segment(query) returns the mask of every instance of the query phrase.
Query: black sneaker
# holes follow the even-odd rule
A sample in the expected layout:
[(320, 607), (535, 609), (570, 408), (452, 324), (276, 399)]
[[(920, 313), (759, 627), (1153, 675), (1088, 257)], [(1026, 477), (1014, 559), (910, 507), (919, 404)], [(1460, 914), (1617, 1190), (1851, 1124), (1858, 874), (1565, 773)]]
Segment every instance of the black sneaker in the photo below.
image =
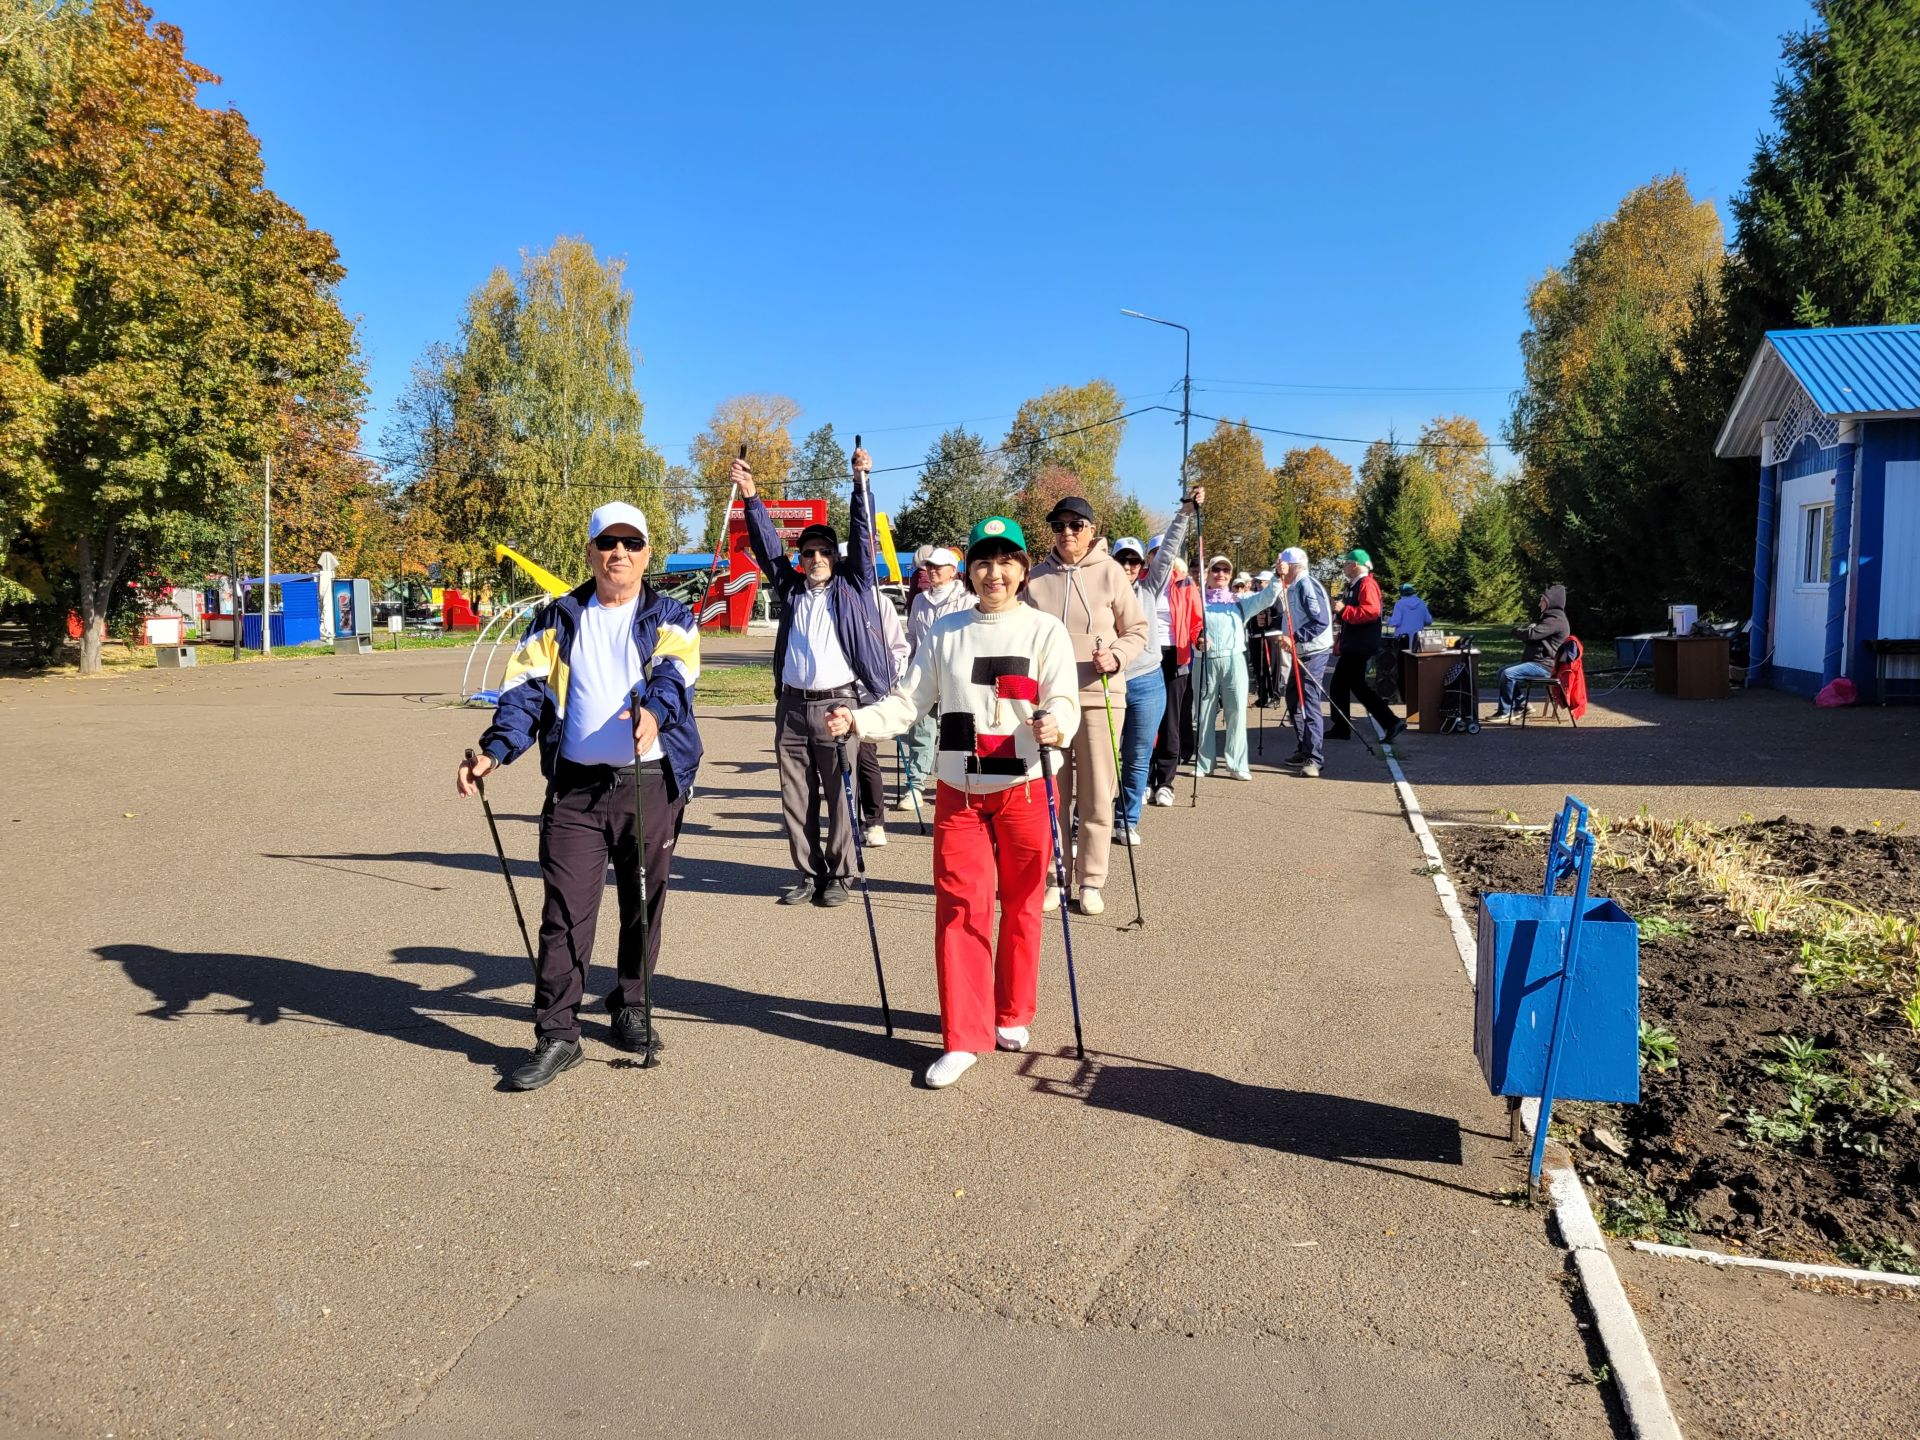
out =
[(817, 887), (811, 878), (800, 881), (781, 893), (776, 903), (783, 905), (794, 905), (808, 903), (814, 899)]
[(1280, 763), (1285, 766), (1296, 767), (1306, 764), (1311, 758), (1307, 751), (1297, 750)]
[(578, 1042), (547, 1036), (539, 1039), (529, 1060), (507, 1076), (507, 1083), (514, 1089), (529, 1091), (545, 1086), (559, 1074), (581, 1063), (582, 1053)]
[(1406, 732), (1408, 728), (1404, 720), (1396, 719), (1386, 732), (1383, 738), (1383, 743), (1391, 743)]
[(814, 900), (815, 904), (824, 908), (832, 908), (846, 903), (851, 896), (845, 880), (833, 879), (822, 886)]
[[(649, 1034), (641, 1008), (629, 1006), (616, 1013), (612, 1020), (612, 1041), (620, 1048), (635, 1053), (643, 1053)], [(651, 1031), (651, 1047), (655, 1054), (664, 1053), (665, 1045), (656, 1022)]]

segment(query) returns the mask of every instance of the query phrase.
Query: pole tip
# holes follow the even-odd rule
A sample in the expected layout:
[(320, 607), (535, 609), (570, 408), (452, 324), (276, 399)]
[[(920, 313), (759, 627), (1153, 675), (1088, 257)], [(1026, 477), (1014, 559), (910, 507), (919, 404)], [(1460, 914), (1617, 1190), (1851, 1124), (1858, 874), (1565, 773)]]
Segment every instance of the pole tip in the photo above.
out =
[(855, 448), (858, 449), (862, 447), (862, 436), (856, 432), (855, 438)]
[(745, 460), (747, 455), (747, 446), (744, 442), (739, 445), (739, 459)]
[(465, 759), (470, 763), (475, 762), (477, 758), (476, 752), (474, 748), (470, 747), (465, 750)]

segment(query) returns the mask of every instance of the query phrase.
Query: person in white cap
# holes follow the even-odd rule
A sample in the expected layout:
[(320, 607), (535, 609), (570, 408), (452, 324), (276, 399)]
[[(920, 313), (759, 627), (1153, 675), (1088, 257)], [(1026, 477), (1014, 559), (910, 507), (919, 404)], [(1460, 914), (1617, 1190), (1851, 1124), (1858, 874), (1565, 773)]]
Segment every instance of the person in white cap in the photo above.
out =
[(1289, 694), (1289, 707), (1298, 745), (1285, 764), (1298, 770), (1306, 778), (1319, 778), (1324, 761), (1324, 699), (1327, 662), (1333, 646), (1332, 606), (1324, 586), (1309, 573), (1309, 557), (1303, 548), (1291, 546), (1280, 554), (1279, 578), (1285, 587), (1283, 633), (1293, 667), (1293, 682)]
[(1123, 537), (1111, 546), (1111, 553), (1132, 580), (1136, 596), (1151, 625), (1151, 641), (1122, 673), (1126, 683), (1126, 712), (1121, 735), (1121, 769), (1115, 837), (1119, 843), (1136, 846), (1140, 843), (1139, 826), (1147, 794), (1150, 764), (1170, 696), (1168, 671), (1176, 668), (1162, 660), (1172, 655), (1171, 608), (1167, 588), (1197, 505), (1204, 502), (1204, 487), (1198, 487), (1183, 502), (1167, 530), (1154, 538), (1150, 548), (1134, 537)]
[[(971, 593), (958, 579), (959, 556), (950, 547), (921, 547), (925, 554), (918, 562), (918, 570), (926, 574), (926, 585), (915, 594), (910, 607), (907, 628), (909, 662), (920, 654), (934, 623), (945, 616), (972, 608), (975, 602)], [(924, 790), (929, 804), (934, 799), (937, 716), (928, 714), (911, 726), (906, 738), (908, 769), (895, 809), (906, 810), (913, 808), (915, 786)]]
[[(691, 705), (700, 667), (697, 623), (687, 607), (654, 591), (643, 579), (650, 552), (646, 516), (630, 503), (612, 502), (591, 513), (585, 553), (592, 580), (544, 605), (506, 667), (495, 715), (480, 739), (480, 754), (457, 767), (456, 788), (461, 797), (474, 793), (479, 780), (537, 744), (548, 793), (541, 809), (539, 855), (544, 893), (535, 981), (535, 1050), (506, 1080), (514, 1089), (535, 1090), (581, 1062), (580, 1010), (610, 863), (615, 874), (620, 918), (616, 984), (607, 996), (615, 1044), (636, 1051), (663, 1049), (641, 1006), (646, 983), (659, 959), (671, 856), (703, 751)], [(634, 786), (640, 786), (645, 835), (637, 834)], [(648, 894), (640, 896), (636, 845), (643, 853)]]

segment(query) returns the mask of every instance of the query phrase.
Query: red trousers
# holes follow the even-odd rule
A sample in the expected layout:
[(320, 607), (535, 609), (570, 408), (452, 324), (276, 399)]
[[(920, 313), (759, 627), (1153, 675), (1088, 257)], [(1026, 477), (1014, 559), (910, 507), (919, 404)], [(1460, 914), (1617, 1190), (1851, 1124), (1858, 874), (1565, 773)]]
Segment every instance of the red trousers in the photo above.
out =
[[(1051, 825), (1043, 780), (1034, 779), (993, 795), (972, 795), (943, 783), (938, 787), (935, 811), (933, 868), (936, 894), (936, 960), (944, 1045), (949, 1051), (990, 1052), (995, 1048), (994, 1026), (1028, 1026), (1036, 1014), (1043, 894), (1053, 860)], [(997, 952), (991, 936), (996, 884), (1001, 905)]]

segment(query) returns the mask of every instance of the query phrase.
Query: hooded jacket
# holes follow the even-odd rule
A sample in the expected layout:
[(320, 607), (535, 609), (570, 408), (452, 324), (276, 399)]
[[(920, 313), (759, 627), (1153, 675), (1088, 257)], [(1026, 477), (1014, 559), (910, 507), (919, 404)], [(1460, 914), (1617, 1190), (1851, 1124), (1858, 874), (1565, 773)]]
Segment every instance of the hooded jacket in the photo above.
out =
[(1565, 609), (1566, 593), (1564, 586), (1556, 584), (1548, 586), (1544, 593), (1545, 608), (1535, 624), (1517, 628), (1516, 633), (1525, 643), (1522, 660), (1542, 665), (1550, 671), (1555, 667), (1560, 648), (1571, 633)]
[(1083, 703), (1101, 703), (1100, 673), (1092, 662), (1095, 647), (1114, 652), (1119, 661), (1118, 677), (1152, 638), (1150, 621), (1141, 608), (1125, 570), (1110, 556), (1105, 539), (1100, 539), (1077, 564), (1067, 565), (1053, 551), (1032, 568), (1022, 594), (1028, 604), (1062, 621), (1071, 638)]

